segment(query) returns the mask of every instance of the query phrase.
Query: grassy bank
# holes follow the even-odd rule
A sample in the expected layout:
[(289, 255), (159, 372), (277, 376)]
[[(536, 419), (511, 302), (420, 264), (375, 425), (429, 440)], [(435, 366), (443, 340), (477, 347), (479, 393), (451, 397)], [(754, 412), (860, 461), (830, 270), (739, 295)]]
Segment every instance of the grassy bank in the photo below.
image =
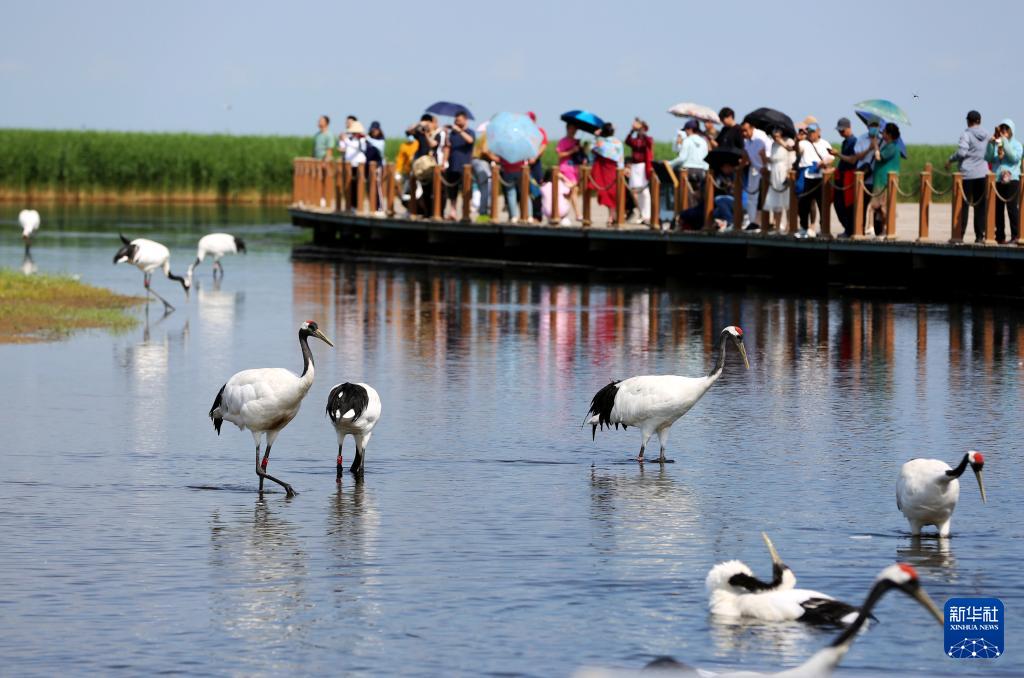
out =
[(107, 290), (82, 283), (70, 277), (46, 275), (27, 276), (13, 270), (0, 268), (0, 343), (15, 343), (52, 340), (65, 337), (75, 330), (89, 328), (103, 328), (119, 331), (132, 328), (139, 320), (125, 311), (130, 307), (145, 302), (144, 298), (120, 295)]
[[(0, 129), (0, 200), (41, 202), (70, 200), (124, 202), (175, 201), (208, 202), (289, 202), (291, 195), (293, 158), (309, 154), (312, 138), (297, 136), (247, 136), (159, 133)], [(909, 159), (904, 161), (901, 183), (916, 195), (921, 168), (929, 161), (940, 171), (953, 146), (909, 146)], [(673, 158), (670, 142), (657, 142), (655, 150), (657, 159)], [(951, 179), (936, 174), (934, 186), (941, 191), (948, 189)], [(552, 142), (544, 155), (545, 165), (553, 165), (557, 160)], [(400, 139), (388, 139), (387, 156), (393, 160)]]

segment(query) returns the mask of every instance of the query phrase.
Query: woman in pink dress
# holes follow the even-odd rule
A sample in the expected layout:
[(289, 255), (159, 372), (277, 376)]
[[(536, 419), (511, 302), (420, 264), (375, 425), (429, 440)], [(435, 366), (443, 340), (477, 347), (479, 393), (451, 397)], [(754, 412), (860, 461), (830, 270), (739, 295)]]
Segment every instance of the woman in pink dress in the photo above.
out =
[(579, 158), (582, 154), (582, 149), (578, 141), (575, 137), (577, 130), (576, 126), (571, 123), (567, 123), (565, 136), (559, 141), (556, 148), (559, 160), (558, 170), (560, 175), (560, 180), (569, 188), (569, 201), (572, 207), (575, 218), (580, 220), (580, 213), (578, 205), (578, 164)]

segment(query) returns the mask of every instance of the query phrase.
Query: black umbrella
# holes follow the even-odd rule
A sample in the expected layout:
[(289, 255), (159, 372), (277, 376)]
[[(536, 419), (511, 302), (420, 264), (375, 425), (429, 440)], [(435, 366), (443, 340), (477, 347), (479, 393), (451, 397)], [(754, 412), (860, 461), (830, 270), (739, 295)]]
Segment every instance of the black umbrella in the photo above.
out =
[(787, 115), (774, 109), (768, 108), (759, 108), (745, 115), (743, 122), (748, 123), (770, 134), (775, 129), (780, 129), (783, 136), (790, 138), (796, 138), (796, 132), (795, 126), (791, 118)]
[(738, 166), (742, 155), (740, 151), (732, 147), (719, 147), (709, 152), (705, 160), (713, 170), (718, 171), (725, 165), (729, 165)]
[(468, 119), (474, 119), (474, 117), (467, 107), (457, 103), (445, 101), (437, 101), (425, 110), (428, 113), (432, 113), (437, 115), (453, 117), (461, 112), (465, 112)]

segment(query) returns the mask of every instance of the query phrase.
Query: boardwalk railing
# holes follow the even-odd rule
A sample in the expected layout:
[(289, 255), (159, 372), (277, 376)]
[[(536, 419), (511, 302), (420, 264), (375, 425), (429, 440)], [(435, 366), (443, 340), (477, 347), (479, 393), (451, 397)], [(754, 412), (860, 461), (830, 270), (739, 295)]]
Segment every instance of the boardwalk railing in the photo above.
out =
[[(367, 216), (441, 220), (445, 193), (452, 188), (461, 201), (458, 219), (468, 223), (472, 218), (473, 180), (472, 166), (466, 165), (460, 180), (449, 182), (435, 165), (428, 184), (420, 187), (415, 176), (397, 177), (392, 164), (365, 163), (354, 167), (347, 162), (297, 158), (293, 162), (293, 203), (297, 208), (315, 211), (345, 211)], [(774, 187), (765, 172), (760, 178), (759, 191), (749, 191), (739, 177), (729, 185), (709, 170), (702, 182), (690, 182), (684, 169), (671, 192), (672, 224), (680, 224), (683, 214), (695, 221), (691, 207), (700, 206), (699, 215), (705, 231), (717, 231), (713, 218), (716, 196), (731, 195), (733, 224), (742, 225), (745, 212), (743, 198), (763, 200), (772, 191), (789, 192), (785, 229), (776, 229), (768, 212), (760, 211), (762, 234), (794, 235), (799, 230), (799, 198), (812, 194), (819, 205), (820, 237), (832, 238), (832, 210), (837, 200), (851, 201), (852, 238), (865, 238), (865, 220), (871, 201), (884, 216), (884, 231), (880, 235), (888, 240), (896, 237), (897, 196), (911, 197), (912, 192), (901, 190), (898, 173), (891, 172), (884, 187), (868, 188), (864, 171), (854, 172), (852, 181), (844, 186), (837, 183), (834, 169), (824, 169), (821, 182), (801, 194), (796, 191), (796, 172), (791, 170), (782, 187)], [(952, 195), (949, 243), (962, 243), (967, 222), (964, 210), (984, 208), (984, 244), (994, 244), (997, 205), (1013, 199), (1024, 214), (1024, 172), (1018, 183), (1016, 195), (1007, 200), (1000, 194), (994, 173), (988, 172), (983, 196), (973, 200), (966, 199), (962, 173), (951, 173), (951, 186), (943, 192), (935, 189), (933, 181), (935, 171), (929, 162), (921, 173), (918, 195), (918, 241), (930, 239), (930, 209), (934, 196)], [(577, 220), (584, 229), (594, 226), (592, 203), (598, 193), (613, 193), (615, 207), (609, 210), (608, 228), (623, 229), (627, 215), (629, 172), (625, 169), (617, 170), (612, 184), (602, 186), (594, 179), (592, 166), (580, 165), (578, 183), (572, 189), (582, 200)], [(519, 217), (507, 223), (534, 223), (531, 191), (538, 188), (525, 165), (515, 186)], [(481, 192), (489, 190), (491, 222), (498, 222), (499, 206), (513, 185), (502, 178), (499, 165), (492, 162), (490, 185), (477, 187)], [(662, 186), (657, 174), (652, 174), (647, 184), (637, 190), (649, 193), (650, 217), (643, 223), (657, 231), (671, 224), (662, 224)], [(550, 225), (561, 224), (562, 199), (559, 172), (552, 172)], [(396, 200), (405, 207), (396, 211)]]

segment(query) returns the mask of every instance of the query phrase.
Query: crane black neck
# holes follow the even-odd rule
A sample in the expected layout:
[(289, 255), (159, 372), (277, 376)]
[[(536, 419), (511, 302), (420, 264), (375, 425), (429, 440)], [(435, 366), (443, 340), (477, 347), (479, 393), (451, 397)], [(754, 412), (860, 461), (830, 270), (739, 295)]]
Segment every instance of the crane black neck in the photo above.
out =
[(834, 648), (845, 644), (858, 633), (870, 616), (874, 607), (887, 591), (896, 586), (893, 582), (887, 579), (883, 579), (876, 582), (870, 591), (854, 621), (831, 643)]
[(708, 375), (710, 377), (718, 377), (724, 369), (726, 346), (726, 338), (729, 333), (727, 330), (723, 330), (716, 343), (713, 350), (714, 358), (714, 362)]
[(953, 478), (959, 478), (965, 471), (969, 462), (969, 455), (965, 454), (958, 466), (956, 468), (945, 471), (946, 476)]
[(299, 332), (299, 340), (304, 362), (303, 365), (303, 370), (300, 376), (304, 377), (309, 369), (315, 366), (312, 353), (308, 345), (308, 338), (311, 334), (306, 330), (302, 328)]

